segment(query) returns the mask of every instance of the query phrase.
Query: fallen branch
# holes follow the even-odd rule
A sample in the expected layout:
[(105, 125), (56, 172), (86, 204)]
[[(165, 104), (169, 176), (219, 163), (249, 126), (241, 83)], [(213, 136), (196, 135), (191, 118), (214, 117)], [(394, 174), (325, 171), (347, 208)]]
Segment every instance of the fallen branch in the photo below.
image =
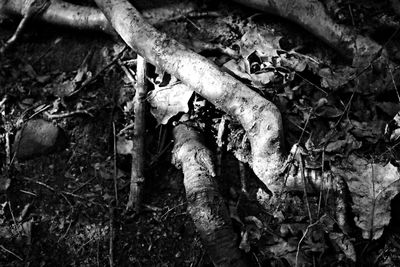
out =
[(209, 60), (189, 50), (181, 44), (161, 33), (148, 23), (144, 19), (140, 14), (128, 1), (106, 0), (95, 0), (99, 7), (106, 15), (115, 29), (126, 43), (135, 50), (149, 62), (168, 72), (182, 81), (192, 89), (211, 102), (218, 108), (226, 112), (238, 120), (246, 131), (250, 141), (252, 153), (250, 163), (256, 175), (268, 186), (272, 187), (272, 191), (275, 191), (276, 187), (280, 187), (280, 182), (276, 181), (283, 163), (282, 154), (282, 125), (280, 113), (276, 106), (231, 76), (223, 72)]
[(215, 174), (214, 165), (211, 151), (204, 146), (202, 137), (199, 131), (188, 124), (178, 124), (173, 130), (175, 142), (173, 153), (173, 161), (175, 165), (183, 170), (184, 178), (184, 183), (187, 199), (188, 211), (192, 218), (200, 235), (210, 257), (215, 266), (248, 266), (244, 260), (242, 253), (236, 243), (237, 237), (233, 230), (228, 211), (223, 199), (217, 189), (214, 179)]

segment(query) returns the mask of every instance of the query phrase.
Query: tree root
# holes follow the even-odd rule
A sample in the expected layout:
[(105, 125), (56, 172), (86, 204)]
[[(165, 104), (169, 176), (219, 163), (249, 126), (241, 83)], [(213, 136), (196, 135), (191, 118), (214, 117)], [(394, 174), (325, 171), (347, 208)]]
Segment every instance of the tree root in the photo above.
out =
[(215, 266), (247, 266), (242, 253), (236, 243), (237, 237), (233, 230), (229, 214), (223, 199), (219, 193), (213, 178), (215, 175), (214, 165), (211, 151), (204, 146), (201, 134), (193, 127), (188, 123), (184, 124), (180, 123), (173, 130), (175, 142), (173, 153), (173, 160), (176, 166), (182, 168), (184, 175), (184, 184), (186, 192), (188, 204), (188, 211), (192, 218), (200, 235), (210, 257)]
[(282, 149), (283, 139), (281, 114), (275, 105), (229, 75), (223, 72), (209, 60), (189, 50), (183, 45), (161, 33), (145, 21), (138, 11), (127, 1), (109, 0), (111, 1), (96, 0), (96, 3), (110, 21), (112, 25), (126, 43), (159, 69), (163, 69), (180, 80), (220, 109), (236, 118), (247, 132), (251, 144), (252, 156), (249, 163), (257, 176), (274, 191), (279, 185), (276, 180), (280, 173), (283, 164)]
[(354, 29), (335, 23), (331, 17), (326, 12), (324, 5), (318, 0), (232, 0), (239, 3), (268, 13), (277, 15), (292, 21), (309, 31), (321, 39), (345, 57), (353, 62), (353, 67), (366, 67), (382, 50), (382, 46), (371, 39), (357, 33)]
[[(46, 11), (45, 11), (36, 18), (48, 23), (61, 26), (75, 28), (81, 30), (91, 30), (105, 32), (114, 35), (116, 34), (114, 30), (102, 12), (97, 8), (85, 6), (80, 6), (58, 0), (50, 0), (51, 2)], [(151, 24), (156, 24), (173, 19), (175, 19), (183, 14), (188, 14), (194, 11), (198, 7), (193, 1), (182, 1), (181, 3), (173, 4), (160, 8), (148, 10), (144, 10), (142, 13), (144, 18)], [(0, 14), (15, 16), (20, 16), (24, 14), (25, 4), (25, 0), (0, 0)]]

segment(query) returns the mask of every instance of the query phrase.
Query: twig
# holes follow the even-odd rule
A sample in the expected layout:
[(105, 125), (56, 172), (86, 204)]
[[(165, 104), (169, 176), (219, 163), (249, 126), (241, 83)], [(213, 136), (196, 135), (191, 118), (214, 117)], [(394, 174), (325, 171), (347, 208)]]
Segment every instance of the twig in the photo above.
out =
[(118, 60), (122, 57), (123, 53), (127, 50), (128, 47), (126, 45), (125, 47), (110, 63), (105, 66), (97, 73), (89, 79), (85, 80), (79, 87), (67, 95), (66, 97), (71, 97), (76, 95), (77, 94), (86, 87), (93, 82), (106, 70), (118, 62)]
[(310, 206), (308, 199), (307, 189), (306, 188), (307, 184), (305, 176), (305, 168), (304, 159), (303, 155), (300, 155), (300, 171), (301, 177), (303, 181), (303, 186), (304, 196), (308, 213), (310, 222), (312, 225), (313, 221)]
[(324, 148), (322, 152), (321, 165), (322, 169), (321, 173), (322, 181), (321, 185), (321, 189), (319, 193), (318, 205), (317, 212), (317, 219), (318, 219), (320, 214), (322, 202), (322, 196), (325, 185), (325, 181), (326, 182), (324, 178), (325, 168), (324, 164), (325, 162), (325, 150)]
[(389, 72), (391, 76), (392, 81), (396, 94), (398, 98), (400, 104), (400, 97), (396, 83), (394, 79), (393, 73), (391, 69), (389, 69)]
[(52, 107), (51, 105), (46, 105), (44, 106), (29, 117), (28, 120), (32, 119), (32, 118), (41, 113)]
[(32, 196), (37, 197), (37, 194), (34, 193), (29, 191), (24, 190), (20, 189), (22, 190), (18, 190), (22, 193), (24, 193)]
[(114, 209), (112, 204), (110, 204), (109, 212), (110, 214), (110, 220), (109, 225), (110, 229), (109, 248), (109, 263), (110, 267), (114, 267), (114, 241), (115, 237), (114, 220)]
[(348, 6), (349, 12), (351, 17), (352, 25), (355, 26), (355, 22), (351, 6), (349, 3)]
[(121, 62), (120, 64), (119, 64), (122, 69), (132, 85), (136, 83), (136, 80), (134, 76), (135, 74), (132, 69), (131, 69), (127, 67)]
[(308, 225), (302, 237), (298, 243), (297, 247), (296, 256), (295, 267), (298, 267), (298, 258), (300, 250), (300, 248), (301, 244), (307, 235), (310, 228), (318, 224), (319, 222), (320, 221), (316, 221), (315, 223)]
[(154, 156), (153, 155), (152, 159), (149, 164), (148, 167), (152, 167), (165, 152), (172, 146), (173, 142), (172, 141), (170, 142), (159, 152)]
[(134, 123), (130, 124), (121, 130), (119, 132), (117, 135), (118, 136), (120, 136), (128, 130), (132, 129), (133, 127), (134, 129)]
[(190, 19), (188, 18), (197, 19), (207, 17), (220, 17), (221, 15), (219, 12), (215, 11), (191, 11), (190, 13), (186, 14), (181, 14), (174, 17), (172, 17), (168, 19), (155, 24), (157, 27), (157, 25), (161, 25), (167, 22), (183, 20)]
[(133, 141), (135, 142), (135, 148), (132, 152), (132, 161), (131, 176), (129, 200), (126, 206), (126, 210), (131, 209), (135, 204), (135, 211), (139, 212), (140, 210), (142, 194), (142, 189), (145, 178), (144, 177), (144, 165), (145, 151), (144, 146), (145, 124), (145, 105), (147, 92), (146, 77), (146, 60), (138, 54), (137, 63), (137, 83), (135, 97), (135, 107), (134, 111), (135, 115), (135, 120)]
[(88, 108), (90, 109), (83, 110), (79, 110), (67, 112), (59, 114), (51, 114), (47, 112), (45, 112), (45, 114), (46, 118), (50, 120), (53, 119), (60, 119), (77, 115), (86, 115), (91, 117), (95, 117), (94, 116), (90, 111), (94, 109), (92, 108)]
[(160, 218), (162, 221), (162, 219), (166, 219), (169, 213), (177, 208), (182, 206), (188, 203), (186, 202), (187, 201), (183, 202), (173, 207), (168, 209)]
[(113, 166), (113, 172), (114, 190), (114, 195), (116, 206), (118, 206), (118, 196), (117, 177), (117, 148), (116, 133), (116, 129), (114, 121), (113, 124)]
[(6, 94), (0, 102), (0, 107), (2, 120), (4, 124), (5, 132), (5, 142), (6, 162), (6, 171), (7, 173), (11, 165), (12, 160), (11, 158), (11, 154), (10, 135), (10, 127), (7, 126), (6, 111), (6, 103), (8, 99), (8, 97)]
[(83, 188), (95, 179), (97, 177), (94, 177), (90, 179), (86, 182), (71, 192), (73, 193), (73, 194), (77, 192)]
[(52, 187), (42, 182), (34, 180), (34, 179), (27, 177), (23, 177), (24, 180), (32, 182), (42, 186), (50, 190), (51, 191), (56, 192), (56, 190)]
[(7, 130), (5, 134), (5, 142), (6, 158), (6, 165), (8, 170), (11, 166), (12, 159), (11, 158), (11, 151), (10, 138), (10, 134), (8, 130)]
[(239, 162), (239, 170), (241, 185), (241, 192), (248, 196), (247, 185), (247, 165), (244, 163), (240, 161)]
[(223, 115), (219, 124), (217, 136), (217, 157), (216, 172), (217, 176), (221, 176), (222, 172), (222, 161), (224, 152), (223, 147), (225, 145), (224, 138), (227, 120), (226, 116), (224, 115)]
[(19, 236), (22, 237), (22, 234), (19, 227), (18, 228), (19, 223), (18, 225), (17, 222), (15, 218), (13, 210), (11, 206), (11, 203), (12, 202), (8, 201), (8, 205), (10, 213), (12, 217), (13, 222), (16, 230), (17, 231)]
[(17, 258), (21, 261), (23, 261), (23, 259), (19, 256), (13, 252), (7, 249), (2, 245), (0, 245), (0, 248), (4, 251), (12, 255)]

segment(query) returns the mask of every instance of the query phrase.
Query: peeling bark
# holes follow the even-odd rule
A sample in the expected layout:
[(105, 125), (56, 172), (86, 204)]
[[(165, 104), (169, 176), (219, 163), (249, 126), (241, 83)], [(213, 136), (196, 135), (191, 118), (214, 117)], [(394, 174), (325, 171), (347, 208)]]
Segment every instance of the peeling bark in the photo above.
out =
[(247, 266), (242, 253), (239, 248), (237, 242), (237, 237), (233, 230), (231, 222), (227, 208), (222, 197), (219, 193), (215, 182), (213, 178), (215, 174), (212, 152), (204, 146), (201, 134), (187, 123), (177, 125), (173, 130), (175, 142), (173, 153), (173, 161), (175, 165), (183, 170), (184, 178), (184, 184), (186, 192), (188, 205), (188, 211), (192, 218), (200, 235), (210, 257), (215, 266)]
[(252, 156), (250, 164), (257, 176), (273, 191), (280, 185), (275, 179), (279, 176), (283, 163), (282, 150), (283, 139), (281, 115), (276, 106), (228, 74), (221, 71), (217, 66), (207, 59), (189, 50), (183, 45), (161, 33), (145, 21), (138, 11), (127, 1), (107, 0), (95, 0), (99, 7), (106, 15), (115, 29), (126, 43), (151, 63), (173, 75), (212, 103), (218, 108), (226, 112), (236, 118), (247, 132), (251, 144)]
[(361, 67), (369, 64), (374, 57), (381, 51), (382, 46), (371, 39), (357, 33), (354, 29), (335, 23), (331, 17), (326, 12), (324, 5), (318, 0), (232, 0), (239, 3), (268, 13), (277, 15), (292, 21), (309, 31), (321, 39), (341, 54), (352, 61), (355, 67)]

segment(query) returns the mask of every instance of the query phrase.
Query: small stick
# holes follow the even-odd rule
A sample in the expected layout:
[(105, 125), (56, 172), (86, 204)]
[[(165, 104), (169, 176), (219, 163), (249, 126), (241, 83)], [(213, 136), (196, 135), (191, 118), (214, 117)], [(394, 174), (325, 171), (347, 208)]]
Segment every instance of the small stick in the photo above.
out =
[(244, 163), (240, 161), (239, 162), (239, 170), (241, 185), (241, 192), (247, 196), (248, 196), (247, 185), (247, 173), (248, 175), (247, 169), (247, 165)]
[(305, 200), (308, 213), (310, 222), (311, 225), (313, 222), (310, 206), (308, 199), (308, 195), (306, 187), (307, 186), (306, 182), (305, 171), (305, 165), (304, 158), (301, 154), (300, 159), (300, 171), (301, 177), (303, 181), (303, 191)]
[(217, 141), (216, 139), (217, 145), (217, 156), (216, 173), (218, 177), (220, 177), (222, 173), (222, 163), (223, 155), (224, 153), (223, 148), (225, 144), (224, 140), (224, 136), (226, 127), (226, 121), (227, 123), (226, 117), (227, 116), (223, 115), (219, 124), (217, 136)]
[(125, 48), (108, 64), (102, 68), (102, 69), (89, 79), (84, 81), (79, 87), (67, 95), (66, 97), (70, 97), (74, 96), (84, 89), (86, 87), (93, 82), (97, 80), (97, 79), (104, 71), (108, 69), (112, 66), (117, 63), (127, 49), (129, 47), (125, 46)]
[(51, 114), (47, 112), (45, 112), (45, 117), (50, 120), (53, 119), (60, 119), (77, 115), (86, 115), (91, 117), (95, 117), (94, 116), (90, 111), (94, 108), (89, 108), (91, 109), (83, 110), (79, 110), (67, 112), (59, 114)]
[(14, 214), (11, 204), (10, 200), (9, 202), (8, 200), (8, 205), (11, 216), (14, 223), (15, 228), (17, 231), (20, 237), (22, 237), (22, 234), (19, 227), (18, 228), (19, 223), (18, 225), (15, 217)]
[(83, 188), (90, 183), (95, 179), (97, 178), (95, 177), (94, 177), (90, 179), (80, 186), (72, 191), (71, 193), (74, 194)]
[(142, 189), (144, 181), (144, 163), (145, 151), (144, 146), (145, 124), (145, 105), (147, 92), (146, 79), (146, 60), (138, 54), (137, 61), (137, 83), (135, 97), (135, 120), (133, 140), (135, 144), (135, 148), (132, 152), (132, 161), (131, 178), (129, 199), (126, 207), (126, 211), (134, 206), (135, 212), (140, 212)]
[(114, 189), (114, 193), (115, 203), (117, 207), (118, 205), (118, 196), (117, 177), (117, 148), (116, 133), (116, 129), (114, 121), (113, 124), (113, 164), (114, 166), (113, 171)]
[(119, 132), (117, 135), (117, 136), (121, 136), (123, 134), (127, 131), (133, 128), (134, 128), (134, 124), (132, 124), (134, 123), (130, 124), (121, 130)]
[(114, 220), (114, 209), (112, 204), (110, 204), (109, 212), (110, 214), (110, 220), (109, 225), (110, 229), (109, 248), (109, 265), (110, 267), (114, 267), (115, 266), (114, 261), (114, 241), (115, 237)]
[(17, 258), (21, 261), (23, 261), (23, 259), (19, 256), (13, 252), (7, 249), (2, 245), (0, 245), (0, 248), (4, 251), (12, 255)]

